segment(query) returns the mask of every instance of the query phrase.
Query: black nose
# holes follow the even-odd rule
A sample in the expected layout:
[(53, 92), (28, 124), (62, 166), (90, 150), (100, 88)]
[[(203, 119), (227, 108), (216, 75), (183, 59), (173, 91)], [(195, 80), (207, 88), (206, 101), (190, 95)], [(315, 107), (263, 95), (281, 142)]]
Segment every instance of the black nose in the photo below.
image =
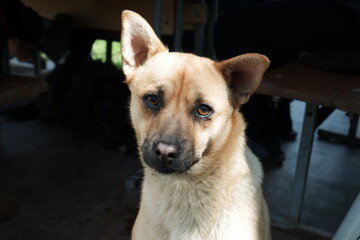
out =
[(164, 167), (168, 167), (169, 164), (173, 163), (173, 162), (178, 156), (178, 151), (176, 146), (172, 144), (168, 144), (160, 142), (160, 143), (157, 144), (155, 148), (155, 153), (157, 160), (161, 161), (162, 162)]

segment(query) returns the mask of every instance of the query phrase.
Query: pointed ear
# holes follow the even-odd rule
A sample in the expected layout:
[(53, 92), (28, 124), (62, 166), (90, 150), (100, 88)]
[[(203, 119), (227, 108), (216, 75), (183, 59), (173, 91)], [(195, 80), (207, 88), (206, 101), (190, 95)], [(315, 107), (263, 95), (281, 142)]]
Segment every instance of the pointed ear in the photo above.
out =
[(126, 10), (122, 12), (122, 25), (121, 40), (122, 50), (123, 70), (126, 76), (132, 75), (135, 69), (145, 63), (145, 61), (159, 52), (168, 51), (167, 49), (161, 42), (149, 24), (140, 15), (136, 13), (131, 11)]
[(238, 107), (242, 104), (246, 103), (251, 95), (255, 92), (259, 85), (262, 79), (264, 74), (268, 67), (270, 63), (269, 59), (266, 56), (258, 54), (244, 54), (215, 64), (223, 75), (234, 95), (236, 107)]

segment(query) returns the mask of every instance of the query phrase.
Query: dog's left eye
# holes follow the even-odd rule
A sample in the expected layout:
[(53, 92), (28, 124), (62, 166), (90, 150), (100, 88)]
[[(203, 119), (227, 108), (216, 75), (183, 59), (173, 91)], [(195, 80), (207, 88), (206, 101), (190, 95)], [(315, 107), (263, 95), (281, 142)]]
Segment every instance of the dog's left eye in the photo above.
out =
[(155, 95), (147, 95), (143, 97), (143, 101), (145, 102), (148, 107), (153, 108), (159, 108), (159, 100), (157, 96)]
[(202, 117), (209, 117), (213, 112), (212, 108), (204, 104), (203, 104), (201, 105), (200, 105), (196, 111), (196, 115)]

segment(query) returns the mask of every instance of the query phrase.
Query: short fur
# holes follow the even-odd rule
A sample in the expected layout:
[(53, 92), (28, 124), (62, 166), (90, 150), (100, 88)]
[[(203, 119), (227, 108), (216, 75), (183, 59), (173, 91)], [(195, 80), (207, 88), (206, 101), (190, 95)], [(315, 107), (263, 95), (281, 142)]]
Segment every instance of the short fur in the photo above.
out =
[[(268, 211), (261, 188), (263, 175), (261, 164), (246, 145), (245, 131), (245, 122), (238, 110), (256, 90), (269, 64), (269, 60), (265, 56), (257, 54), (246, 54), (221, 62), (215, 62), (209, 59), (190, 54), (169, 52), (157, 37), (147, 22), (139, 15), (130, 11), (124, 11), (122, 15), (122, 34), (123, 68), (131, 94), (130, 108), (132, 124), (136, 134), (140, 158), (143, 164), (145, 174), (143, 183), (140, 209), (133, 229), (132, 240), (271, 240)], [(210, 114), (204, 115), (200, 108), (204, 105), (210, 107)], [(148, 100), (148, 96), (156, 96), (155, 100)]]

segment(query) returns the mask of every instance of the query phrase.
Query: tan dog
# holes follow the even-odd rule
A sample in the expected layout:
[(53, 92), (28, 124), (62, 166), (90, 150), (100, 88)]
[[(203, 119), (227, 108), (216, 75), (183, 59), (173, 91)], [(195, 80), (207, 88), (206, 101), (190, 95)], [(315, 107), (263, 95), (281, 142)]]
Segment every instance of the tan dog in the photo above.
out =
[(141, 206), (133, 229), (132, 240), (270, 240), (269, 218), (261, 187), (263, 174), (259, 161), (246, 146), (246, 140), (244, 135), (245, 123), (238, 110), (241, 104), (245, 103), (258, 86), (269, 64), (267, 57), (257, 54), (246, 54), (221, 62), (215, 62), (209, 59), (185, 53), (169, 53), (167, 48), (163, 45), (147, 22), (139, 15), (130, 11), (124, 11), (122, 15), (122, 37), (123, 69), (126, 76), (126, 81), (131, 91), (131, 101), (130, 106), (132, 123), (136, 133), (139, 151), (145, 174), (142, 189)]

